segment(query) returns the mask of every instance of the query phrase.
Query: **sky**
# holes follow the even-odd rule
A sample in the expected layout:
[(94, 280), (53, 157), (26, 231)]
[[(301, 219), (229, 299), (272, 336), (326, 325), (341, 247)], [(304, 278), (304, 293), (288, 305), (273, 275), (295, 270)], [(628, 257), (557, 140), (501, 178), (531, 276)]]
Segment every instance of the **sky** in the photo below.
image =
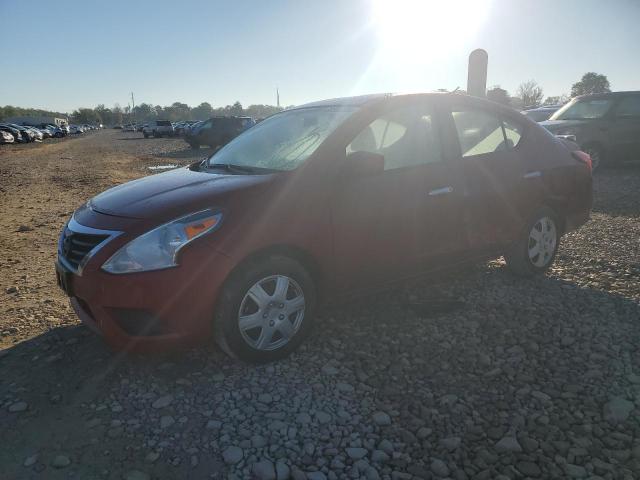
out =
[(548, 96), (569, 93), (572, 85), (588, 70), (606, 74), (613, 90), (640, 90), (640, 0), (271, 0), (174, 0), (42, 1), (0, 0), (0, 104), (68, 112), (80, 107), (127, 105), (134, 91), (136, 104), (168, 105), (176, 101), (194, 106), (206, 101), (217, 107), (239, 101), (243, 104), (275, 104), (277, 87), (283, 106), (336, 97), (379, 92), (431, 91), (440, 88), (466, 88), (468, 53), (475, 48), (485, 48), (489, 56), (487, 86), (499, 85), (513, 95), (521, 82), (534, 78)]

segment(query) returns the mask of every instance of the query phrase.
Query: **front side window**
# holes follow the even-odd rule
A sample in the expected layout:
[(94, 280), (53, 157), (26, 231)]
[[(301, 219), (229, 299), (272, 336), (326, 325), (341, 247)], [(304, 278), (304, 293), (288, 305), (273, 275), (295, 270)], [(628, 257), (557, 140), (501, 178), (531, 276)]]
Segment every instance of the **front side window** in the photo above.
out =
[(613, 101), (610, 99), (576, 99), (558, 110), (549, 120), (584, 120), (597, 119), (603, 117), (611, 108)]
[(514, 147), (518, 145), (522, 137), (522, 127), (514, 122), (505, 119), (503, 120), (504, 132), (507, 142), (507, 146)]
[(272, 116), (241, 134), (212, 156), (208, 161), (208, 165), (227, 164), (280, 171), (293, 170), (303, 163), (339, 125), (355, 112), (355, 107), (326, 106), (328, 107), (311, 107), (285, 111)]
[(505, 149), (507, 144), (503, 130), (501, 121), (498, 116), (481, 110), (465, 110), (461, 111), (453, 111), (452, 113), (463, 157), (466, 157), (491, 153)]
[(442, 161), (441, 149), (434, 123), (433, 115), (422, 108), (413, 106), (393, 110), (376, 119), (360, 132), (346, 148), (346, 154), (358, 151), (365, 151), (383, 155), (385, 170), (390, 170)]
[(618, 106), (616, 110), (616, 117), (640, 117), (640, 95), (625, 97)]

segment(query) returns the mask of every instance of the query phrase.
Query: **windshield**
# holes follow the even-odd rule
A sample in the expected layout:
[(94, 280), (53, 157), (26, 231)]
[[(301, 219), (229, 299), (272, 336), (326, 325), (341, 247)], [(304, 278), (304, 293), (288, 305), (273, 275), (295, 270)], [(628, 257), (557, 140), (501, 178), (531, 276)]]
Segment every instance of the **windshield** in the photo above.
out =
[(577, 100), (566, 105), (556, 112), (550, 119), (553, 120), (580, 120), (595, 119), (603, 117), (608, 111), (612, 104), (612, 99), (585, 99), (583, 100)]
[(258, 124), (236, 138), (220, 150), (209, 159), (207, 165), (227, 164), (281, 171), (294, 169), (301, 165), (340, 124), (356, 110), (352, 107), (334, 107), (312, 107), (287, 111), (273, 116)]

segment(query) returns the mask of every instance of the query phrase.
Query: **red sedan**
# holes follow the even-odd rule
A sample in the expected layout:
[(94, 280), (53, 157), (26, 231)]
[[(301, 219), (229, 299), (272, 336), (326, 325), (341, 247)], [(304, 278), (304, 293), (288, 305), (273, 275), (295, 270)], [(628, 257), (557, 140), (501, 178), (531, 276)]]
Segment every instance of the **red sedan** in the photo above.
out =
[(518, 275), (541, 274), (551, 266), (563, 235), (588, 220), (592, 201), (590, 157), (518, 113), (494, 103), (457, 94), (370, 95), (325, 101), (283, 111), (250, 128), (202, 163), (126, 183), (98, 195), (76, 211), (60, 235), (56, 275), (79, 317), (115, 347), (146, 349), (215, 339), (227, 353), (247, 361), (270, 361), (292, 352), (311, 331), (317, 303), (380, 287), (402, 279), (451, 267), (459, 263), (504, 255), (509, 268)]

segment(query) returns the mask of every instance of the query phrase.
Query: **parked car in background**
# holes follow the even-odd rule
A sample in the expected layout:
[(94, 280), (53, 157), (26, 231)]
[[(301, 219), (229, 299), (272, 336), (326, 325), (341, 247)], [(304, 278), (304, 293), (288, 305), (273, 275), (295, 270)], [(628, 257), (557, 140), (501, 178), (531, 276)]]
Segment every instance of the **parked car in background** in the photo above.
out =
[(73, 134), (80, 134), (84, 133), (84, 128), (78, 125), (71, 125), (70, 128), (70, 133)]
[(23, 126), (15, 124), (7, 124), (10, 126), (20, 131), (21, 136), (24, 142), (25, 143), (29, 142), (33, 142), (36, 140), (36, 136), (34, 132), (28, 129)]
[(65, 124), (61, 125), (59, 127), (62, 131), (65, 136), (70, 134), (70, 129), (69, 125)]
[(52, 133), (49, 129), (45, 128), (37, 127), (31, 127), (38, 131), (42, 135), (42, 139), (45, 139), (50, 138), (54, 135)]
[(214, 117), (202, 122), (196, 126), (194, 126), (185, 132), (185, 140), (191, 147), (197, 149), (202, 145), (206, 145), (214, 148), (222, 146), (226, 144), (241, 133), (254, 125), (255, 121), (250, 117), (237, 117), (231, 116), (229, 117)]
[(13, 143), (15, 142), (15, 139), (12, 133), (6, 130), (4, 130), (0, 129), (0, 144), (4, 144)]
[(526, 110), (521, 112), (523, 114), (528, 117), (537, 122), (541, 122), (550, 118), (552, 114), (556, 112), (563, 105), (548, 105)]
[(583, 224), (589, 217), (592, 200), (590, 158), (574, 144), (555, 137), (514, 110), (489, 101), (459, 94), (417, 94), (409, 95), (379, 95), (323, 101), (279, 112), (233, 139), (208, 159), (184, 168), (143, 178), (105, 191), (80, 206), (61, 233), (56, 268), (58, 281), (80, 318), (115, 347), (149, 349), (201, 341), (212, 335), (227, 353), (248, 361), (263, 362), (283, 357), (298, 347), (311, 330), (318, 301), (381, 288), (395, 281), (425, 273), (438, 273), (466, 262), (505, 255), (507, 266), (518, 275), (542, 274), (552, 265), (563, 234)]
[(4, 124), (0, 123), (0, 131), (4, 131), (9, 133), (14, 137), (14, 141), (17, 143), (25, 143), (29, 140), (25, 140), (22, 135), (20, 130), (8, 124)]
[(640, 91), (630, 91), (580, 96), (573, 99), (551, 116), (550, 120), (540, 123), (553, 134), (576, 142), (592, 158), (594, 169), (601, 165), (612, 164), (622, 161), (640, 161)]
[(155, 138), (166, 136), (174, 136), (174, 128), (170, 121), (166, 120), (155, 120), (147, 123), (142, 131), (145, 139), (150, 136), (157, 137)]

